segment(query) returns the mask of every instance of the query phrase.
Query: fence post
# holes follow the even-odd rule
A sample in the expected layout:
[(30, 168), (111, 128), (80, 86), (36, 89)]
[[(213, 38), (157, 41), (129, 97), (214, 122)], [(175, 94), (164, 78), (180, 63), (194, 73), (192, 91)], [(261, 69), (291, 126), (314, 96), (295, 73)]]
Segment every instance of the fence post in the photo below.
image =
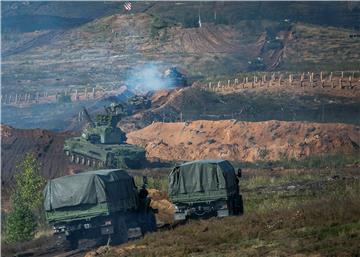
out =
[(279, 78), (278, 85), (281, 86), (282, 74), (280, 74)]
[(352, 84), (352, 79), (350, 75), (349, 78), (349, 88), (352, 89), (353, 89)]

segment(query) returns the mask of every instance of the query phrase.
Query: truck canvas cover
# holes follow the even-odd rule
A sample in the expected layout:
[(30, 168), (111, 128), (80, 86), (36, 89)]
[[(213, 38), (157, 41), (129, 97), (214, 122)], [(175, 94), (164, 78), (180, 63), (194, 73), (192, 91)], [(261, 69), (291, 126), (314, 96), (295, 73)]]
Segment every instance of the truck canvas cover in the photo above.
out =
[(44, 190), (44, 206), (46, 211), (52, 211), (67, 207), (71, 207), (83, 205), (95, 205), (103, 203), (107, 203), (115, 205), (123, 209), (127, 209), (136, 208), (138, 203), (137, 190), (132, 177), (127, 172), (116, 169), (111, 170), (101, 170), (85, 172), (74, 175), (65, 176), (51, 180), (48, 182)]
[(174, 200), (182, 195), (187, 195), (211, 194), (215, 195), (222, 192), (222, 194), (229, 195), (236, 192), (237, 183), (234, 169), (228, 161), (222, 160), (203, 160), (197, 161), (189, 162), (176, 166), (169, 175), (169, 196)]

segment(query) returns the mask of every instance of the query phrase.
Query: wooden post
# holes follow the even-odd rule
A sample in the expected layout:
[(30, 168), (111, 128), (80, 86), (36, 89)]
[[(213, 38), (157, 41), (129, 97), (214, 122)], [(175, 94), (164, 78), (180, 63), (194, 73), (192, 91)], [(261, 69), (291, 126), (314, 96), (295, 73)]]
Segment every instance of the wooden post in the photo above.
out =
[(228, 80), (227, 87), (230, 87), (230, 80)]
[(344, 72), (342, 70), (341, 74), (341, 78), (344, 78)]
[(281, 86), (282, 74), (280, 74), (279, 78), (278, 85)]
[(352, 84), (352, 78), (353, 77), (349, 76), (349, 89), (353, 89)]
[(234, 84), (237, 85), (238, 84), (238, 80), (237, 77), (234, 81)]
[(320, 81), (324, 80), (323, 79), (323, 72), (320, 72)]
[(85, 87), (85, 99), (88, 99), (87, 87), (86, 89)]
[(340, 76), (339, 81), (340, 89), (343, 89), (342, 82), (342, 78)]
[(330, 73), (329, 81), (332, 82), (333, 72)]
[(301, 87), (305, 86), (303, 85), (304, 77), (304, 73), (302, 73), (300, 77), (300, 87)]

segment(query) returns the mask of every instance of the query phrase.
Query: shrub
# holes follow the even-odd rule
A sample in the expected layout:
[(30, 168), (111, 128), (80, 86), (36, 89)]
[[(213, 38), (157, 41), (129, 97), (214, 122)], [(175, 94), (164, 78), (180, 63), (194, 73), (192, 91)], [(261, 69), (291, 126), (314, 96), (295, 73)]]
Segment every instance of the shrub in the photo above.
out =
[[(5, 229), (6, 233), (6, 241), (11, 242), (17, 242), (32, 239), (34, 236), (38, 221), (42, 218), (40, 214), (42, 199), (42, 189), (44, 184), (44, 180), (39, 173), (39, 166), (33, 154), (27, 154), (18, 167), (22, 171), (15, 176), (15, 189), (11, 196), (12, 208), (10, 212), (7, 216)], [(38, 220), (36, 220), (34, 213), (37, 213)]]
[(37, 225), (35, 217), (32, 211), (27, 204), (17, 197), (13, 201), (12, 209), (7, 216), (5, 233), (6, 231), (6, 241), (10, 243), (17, 242), (21, 242), (33, 239)]

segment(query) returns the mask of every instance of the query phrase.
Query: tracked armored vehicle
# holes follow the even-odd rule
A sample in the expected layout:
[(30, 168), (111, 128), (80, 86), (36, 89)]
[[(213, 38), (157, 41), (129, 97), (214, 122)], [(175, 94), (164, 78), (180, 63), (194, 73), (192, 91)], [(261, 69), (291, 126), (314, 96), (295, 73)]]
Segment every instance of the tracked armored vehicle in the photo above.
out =
[(184, 87), (188, 86), (186, 77), (180, 72), (179, 72), (177, 68), (173, 67), (170, 68), (165, 70), (163, 76), (164, 79), (168, 80), (168, 81), (172, 87)]
[(64, 151), (67, 156), (69, 156), (71, 162), (86, 165), (97, 168), (139, 168), (146, 162), (145, 151), (143, 148), (125, 143), (126, 139), (126, 135), (121, 129), (116, 126), (120, 120), (123, 113), (123, 106), (119, 104), (117, 105), (112, 104), (111, 106), (105, 108), (107, 114), (100, 114), (96, 116), (96, 120), (93, 121), (85, 108), (83, 112), (89, 123), (89, 126), (85, 129), (80, 137), (74, 137), (66, 140), (64, 146)]
[(133, 96), (128, 98), (127, 100), (127, 104), (126, 109), (127, 109), (127, 113), (131, 115), (137, 111), (150, 108), (151, 106), (151, 101), (148, 97), (141, 95), (135, 95)]

